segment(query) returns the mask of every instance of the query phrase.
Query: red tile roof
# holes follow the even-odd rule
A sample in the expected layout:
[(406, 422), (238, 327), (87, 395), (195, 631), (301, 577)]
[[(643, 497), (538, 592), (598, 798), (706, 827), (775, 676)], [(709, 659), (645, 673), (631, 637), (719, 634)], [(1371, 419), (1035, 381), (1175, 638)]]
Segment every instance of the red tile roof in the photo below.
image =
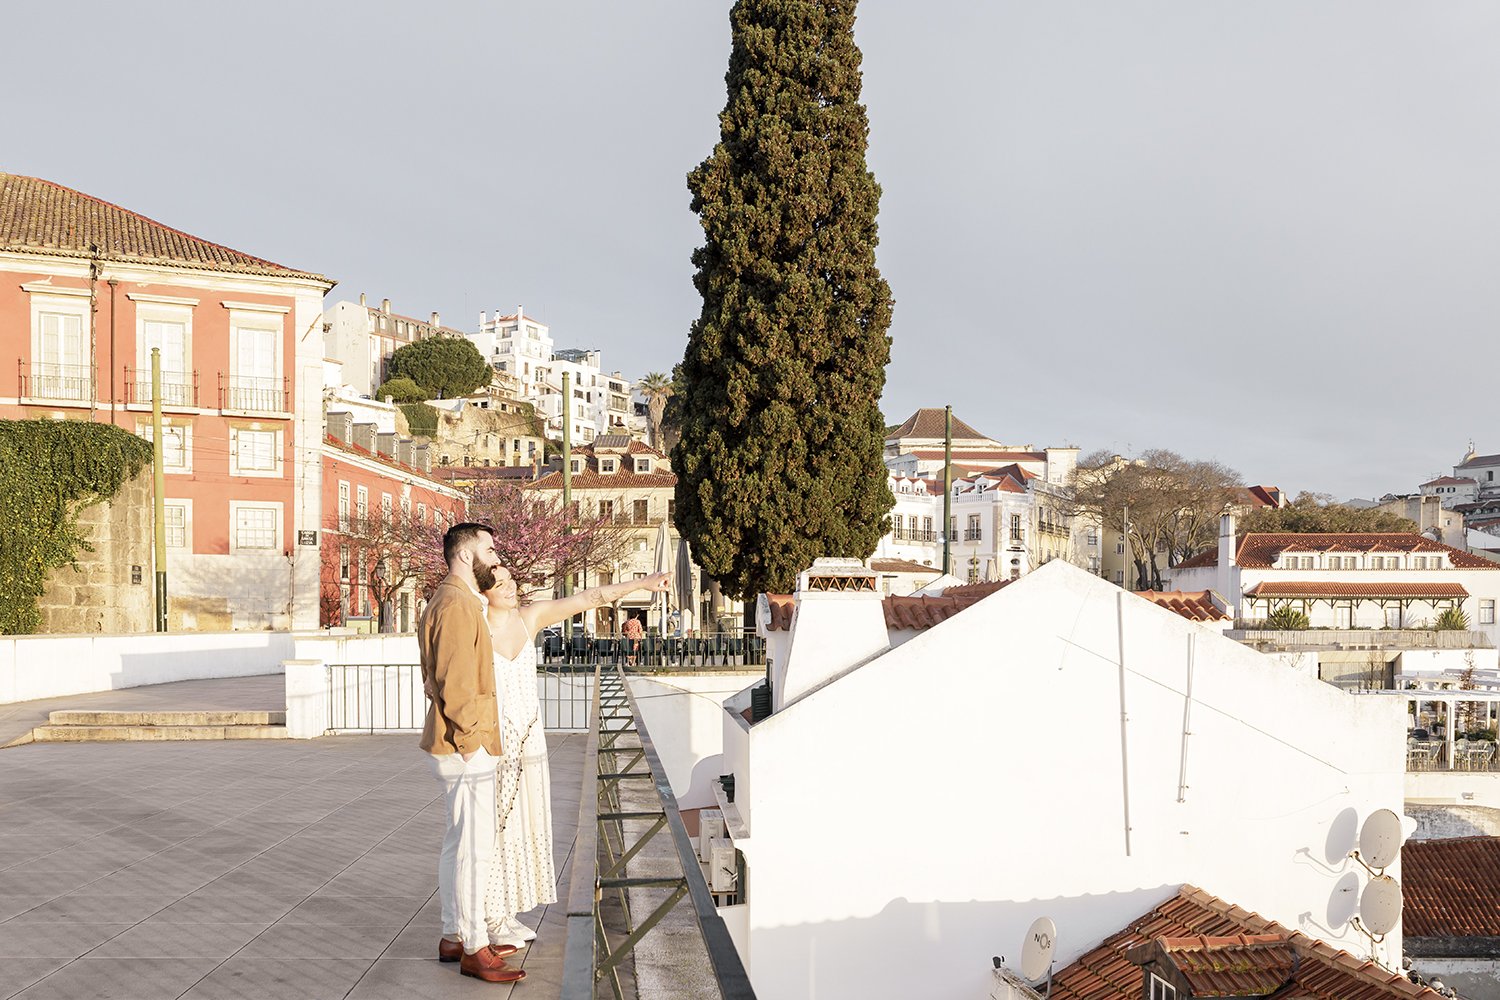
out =
[(441, 481), (439, 477), (414, 466), (397, 461), (380, 453), (340, 439), (333, 434), (325, 433), (325, 445), (330, 452), (340, 451), (370, 460), (420, 479), (432, 481), (434, 485), (439, 485), (452, 489), (451, 483)]
[(870, 564), (871, 570), (880, 573), (909, 573), (940, 574), (942, 570), (912, 560), (892, 559), (871, 559)]
[[(883, 599), (883, 611), (888, 629), (924, 630), (937, 625), (1007, 585), (1010, 581), (992, 582), (948, 587), (941, 596), (922, 597), (914, 596), (893, 596)], [(793, 595), (766, 594), (770, 608), (770, 620), (764, 625), (768, 631), (789, 630), (796, 601)], [(922, 567), (925, 571), (938, 572), (928, 567)]]
[(1273, 935), (1285, 938), (1301, 959), (1291, 979), (1298, 991), (1287, 995), (1302, 1000), (1377, 1000), (1381, 998), (1419, 998), (1436, 1000), (1438, 994), (1373, 964), (1224, 901), (1196, 887), (1185, 885), (1179, 892), (1116, 933), (1055, 976), (1049, 1000), (1138, 1000), (1142, 996), (1143, 971), (1126, 956), (1132, 948), (1159, 940), (1194, 936)]
[[(1413, 533), (1329, 533), (1248, 533), (1240, 538), (1236, 561), (1239, 566), (1251, 568), (1271, 568), (1282, 551), (1305, 552), (1387, 552), (1446, 553), (1455, 568), (1490, 569), (1500, 568), (1495, 563)], [(1178, 570), (1218, 566), (1217, 549), (1211, 548), (1179, 564)]]
[[(977, 467), (982, 465), (989, 467), (1009, 462), (1046, 462), (1046, 453), (1033, 451), (991, 450), (975, 450), (953, 454), (953, 464)], [(944, 458), (944, 449), (915, 449), (907, 453), (923, 460), (934, 460)]]
[[(946, 434), (946, 419), (945, 410), (941, 408), (921, 408), (914, 413), (896, 429), (886, 434), (886, 440), (905, 438), (934, 439), (943, 439)], [(952, 432), (954, 440), (988, 440), (988, 438), (954, 415), (952, 422)]]
[[(584, 445), (572, 449), (573, 457), (585, 459), (583, 471), (571, 476), (571, 489), (622, 490), (644, 488), (662, 488), (675, 486), (678, 478), (670, 471), (656, 471), (649, 473), (635, 473), (634, 461), (621, 458), (615, 473), (601, 473), (592, 446)], [(544, 474), (527, 488), (561, 491), (563, 474), (558, 470)], [(632, 456), (644, 454), (654, 457), (658, 466), (668, 461), (664, 455), (637, 441), (632, 441), (625, 455)], [(606, 453), (606, 457), (615, 457), (618, 453)]]
[(1182, 591), (1159, 592), (1149, 590), (1136, 592), (1136, 596), (1143, 598), (1193, 621), (1214, 621), (1227, 620), (1231, 617), (1213, 601), (1211, 591), (1186, 592)]
[(1263, 581), (1245, 592), (1245, 597), (1390, 598), (1467, 598), (1470, 594), (1462, 585), (1454, 583), (1379, 583), (1319, 581)]
[(1144, 967), (1155, 962), (1168, 963), (1188, 982), (1194, 998), (1238, 998), (1267, 996), (1286, 984), (1298, 964), (1296, 952), (1287, 936), (1280, 934), (1239, 934), (1227, 936), (1164, 937), (1131, 950), (1129, 957)]
[(1500, 937), (1500, 838), (1479, 836), (1452, 839), (1408, 842), (1401, 850), (1401, 876), (1403, 887), (1402, 923), (1404, 937)]
[(1239, 492), (1242, 501), (1248, 505), (1258, 507), (1278, 508), (1285, 505), (1283, 492), (1277, 487), (1271, 486), (1256, 485), (1241, 488)]
[(90, 259), (95, 245), (100, 259), (176, 266), (202, 270), (309, 279), (332, 286), (332, 282), (321, 275), (289, 268), (182, 232), (114, 204), (43, 179), (0, 172), (0, 250)]
[(1441, 476), (1441, 477), (1419, 485), (1424, 487), (1428, 486), (1449, 485), (1477, 485), (1476, 480), (1466, 477)]

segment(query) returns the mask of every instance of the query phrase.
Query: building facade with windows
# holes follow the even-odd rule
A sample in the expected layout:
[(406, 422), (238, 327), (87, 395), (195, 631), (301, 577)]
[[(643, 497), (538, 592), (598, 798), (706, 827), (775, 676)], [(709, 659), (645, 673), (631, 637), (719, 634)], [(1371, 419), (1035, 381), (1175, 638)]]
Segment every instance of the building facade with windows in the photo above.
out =
[[(431, 477), (428, 451), (390, 433), (353, 432), (349, 424), (333, 413), (321, 451), (324, 521), (321, 539), (322, 562), (320, 596), (321, 625), (344, 626), (352, 619), (379, 620), (378, 594), (370, 588), (376, 574), (392, 572), (391, 562), (432, 566), (433, 551), (440, 551), (442, 531), (465, 518), (465, 493)], [(422, 579), (414, 575), (387, 598), (386, 617), (388, 631), (411, 632), (421, 608)]]
[(0, 418), (78, 419), (109, 423), (151, 437), (151, 350), (160, 349), (170, 628), (216, 630), (316, 627), (317, 602), (322, 370), (322, 298), (334, 283), (319, 274), (289, 268), (176, 230), (123, 208), (46, 180), (0, 173), (0, 339), (15, 365), (8, 377), (0, 367)]
[(333, 304), (324, 313), (324, 338), (328, 358), (341, 366), (340, 378), (357, 394), (371, 396), (388, 378), (387, 368), (392, 354), (403, 346), (432, 337), (465, 337), (464, 332), (441, 325), (439, 312), (432, 312), (426, 321), (392, 312), (390, 298), (383, 299), (379, 307), (369, 305), (362, 292), (358, 302), (342, 301)]

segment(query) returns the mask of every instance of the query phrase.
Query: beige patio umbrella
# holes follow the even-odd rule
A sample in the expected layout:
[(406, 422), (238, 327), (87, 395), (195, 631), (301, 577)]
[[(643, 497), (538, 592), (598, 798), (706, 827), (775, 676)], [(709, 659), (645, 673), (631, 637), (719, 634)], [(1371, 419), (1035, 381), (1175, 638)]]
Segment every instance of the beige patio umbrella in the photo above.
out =
[[(668, 523), (664, 518), (658, 527), (652, 573), (670, 573), (673, 569), (673, 550)], [(670, 592), (666, 592), (653, 596), (653, 605), (655, 605), (659, 595), (661, 607), (658, 620), (660, 635), (665, 636), (667, 632), (666, 621), (670, 603)]]

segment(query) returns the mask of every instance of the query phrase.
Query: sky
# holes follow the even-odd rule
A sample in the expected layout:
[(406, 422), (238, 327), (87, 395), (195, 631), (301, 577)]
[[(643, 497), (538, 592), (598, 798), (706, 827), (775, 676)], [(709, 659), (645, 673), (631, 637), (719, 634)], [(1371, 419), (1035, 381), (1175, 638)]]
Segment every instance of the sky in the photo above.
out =
[[(883, 411), (895, 423), (919, 407), (951, 403), (961, 418), (1003, 443), (1133, 453), (1157, 447), (1228, 464), (1250, 482), (1351, 497), (1408, 491), (1459, 462), (1472, 439), (1480, 453), (1500, 452), (1500, 423), (1486, 389), (1500, 349), (1500, 6), (1486, 0), (1092, 0), (862, 0), (856, 29), (871, 127), (868, 161), (882, 187), (878, 263), (896, 298)], [(702, 239), (684, 179), (716, 142), (729, 50), (729, 0), (575, 0), (569, 3), (262, 0), (254, 4), (77, 1), (9, 10), (8, 70), (0, 110), (0, 170), (45, 177), (225, 245), (338, 280), (330, 300), (390, 297), (394, 311), (473, 329), (482, 311), (523, 309), (549, 325), (558, 346), (601, 348), (606, 368), (632, 376), (673, 367), (699, 309), (689, 255)]]

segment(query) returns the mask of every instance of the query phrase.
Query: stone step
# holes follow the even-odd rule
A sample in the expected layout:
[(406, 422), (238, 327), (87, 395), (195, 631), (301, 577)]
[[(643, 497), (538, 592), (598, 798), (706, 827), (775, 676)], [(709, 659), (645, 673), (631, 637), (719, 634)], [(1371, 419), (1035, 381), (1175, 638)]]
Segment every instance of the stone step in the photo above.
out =
[(54, 711), (49, 714), (49, 726), (94, 726), (200, 727), (249, 726), (280, 726), (285, 724), (287, 714), (283, 711)]
[(33, 729), (31, 736), (34, 742), (80, 742), (275, 739), (288, 738), (285, 725), (236, 724), (232, 725), (48, 725)]

